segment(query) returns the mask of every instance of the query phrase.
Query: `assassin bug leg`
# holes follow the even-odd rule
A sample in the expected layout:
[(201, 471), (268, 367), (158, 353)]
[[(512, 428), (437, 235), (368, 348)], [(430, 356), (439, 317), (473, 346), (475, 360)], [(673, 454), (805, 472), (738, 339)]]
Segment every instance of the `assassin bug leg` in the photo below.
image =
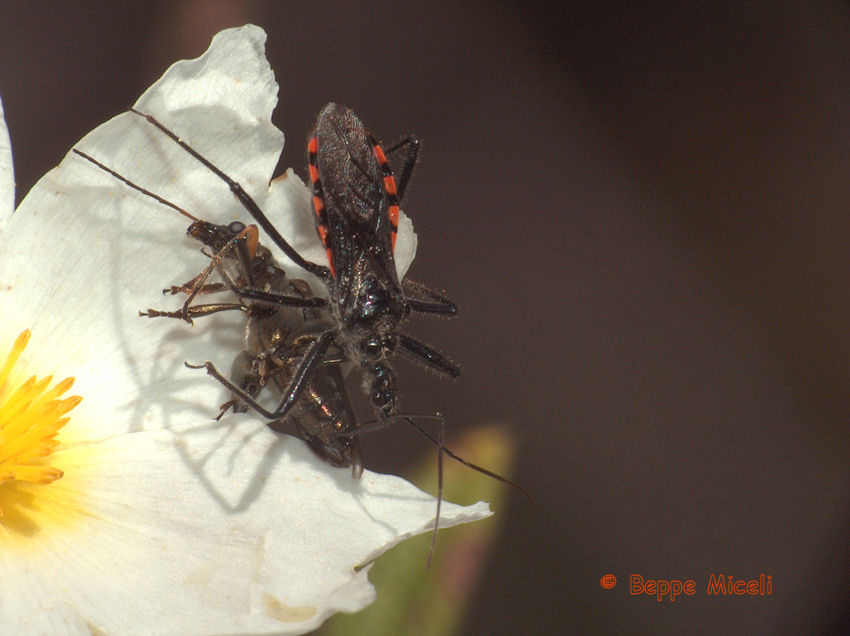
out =
[(404, 334), (399, 335), (399, 351), (415, 361), (418, 362), (439, 375), (455, 378), (460, 377), (461, 371), (459, 367), (427, 345)]
[[(356, 429), (356, 434), (360, 435), (382, 430), (395, 421), (399, 420), (408, 424), (438, 448), (438, 486), (437, 509), (431, 545), (426, 563), (427, 568), (434, 550), (436, 542), (436, 533), (439, 527), (439, 521), (443, 487), (443, 478), (442, 474), (443, 454), (467, 467), (488, 477), (500, 482), (524, 495), (531, 506), (535, 506), (534, 500), (527, 490), (513, 481), (465, 459), (455, 453), (445, 445), (445, 417), (440, 413), (433, 414), (403, 414), (391, 415), (386, 418), (363, 423)], [(439, 422), (438, 435), (436, 439), (415, 422), (414, 419), (434, 420)]]
[(382, 420), (374, 420), (361, 424), (356, 431), (357, 435), (365, 434), (382, 430), (395, 421), (400, 420), (408, 424), (441, 450), (444, 454), (465, 466), (475, 471), (485, 475), (514, 489), (526, 497), (531, 506), (535, 505), (532, 497), (526, 489), (511, 480), (467, 460), (453, 452), (449, 447), (442, 443), (413, 421), (415, 419), (437, 420), (444, 426), (444, 417), (439, 413), (434, 414), (400, 414), (389, 416)]
[(445, 422), (441, 414), (437, 413), (440, 419), (440, 423), (438, 441), (438, 492), (434, 528), (428, 554), (426, 559), (425, 568), (427, 569), (432, 559), (436, 546), (437, 535), (439, 528), (439, 523), (441, 508), (443, 497), (443, 450), (445, 446)]
[(450, 301), (446, 303), (432, 303), (420, 301), (413, 299), (407, 299), (407, 302), (411, 310), (420, 313), (426, 313), (453, 316), (457, 315), (458, 310), (456, 305)]
[(273, 420), (281, 420), (285, 418), (296, 402), (307, 385), (307, 380), (316, 364), (323, 364), (323, 356), (331, 342), (332, 332), (326, 330), (311, 345), (283, 392), (284, 398), (275, 411), (270, 411), (261, 405), (248, 393), (234, 384), (218, 371), (209, 360), (200, 365), (194, 365), (187, 362), (184, 364), (190, 369), (206, 369), (207, 373), (266, 418)]
[[(458, 309), (457, 305), (453, 302), (430, 289), (421, 283), (405, 278), (403, 282), (403, 287), (407, 300), (410, 305), (412, 310), (422, 313), (431, 313), (449, 316), (450, 317), (457, 315)], [(411, 293), (427, 296), (432, 302), (416, 300), (409, 297)]]

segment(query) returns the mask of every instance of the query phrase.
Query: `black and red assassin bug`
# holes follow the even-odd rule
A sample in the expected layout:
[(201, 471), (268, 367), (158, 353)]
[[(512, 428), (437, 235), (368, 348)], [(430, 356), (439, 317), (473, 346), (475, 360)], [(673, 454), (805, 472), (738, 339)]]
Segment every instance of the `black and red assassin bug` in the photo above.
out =
[[(259, 244), (257, 226), (246, 226), (240, 222), (218, 225), (196, 218), (185, 210), (137, 185), (76, 148), (76, 153), (131, 187), (192, 219), (186, 234), (214, 250), (208, 266), (190, 281), (164, 289), (163, 293), (188, 294), (183, 307), (177, 311), (150, 310), (139, 312), (141, 316), (178, 318), (192, 323), (194, 319), (224, 311), (237, 310), (246, 314), (246, 349), (238, 354), (232, 365), (231, 378), (240, 389), (255, 399), (269, 382), (281, 389), (285, 387), (303, 351), (305, 341), (302, 331), (309, 333), (315, 330), (314, 323), (328, 320), (324, 301), (315, 297), (306, 281), (288, 278), (267, 249)], [(351, 467), (353, 476), (359, 479), (363, 468), (359, 436), (350, 434), (356, 429), (356, 420), (339, 365), (327, 364), (318, 368), (307, 384), (301, 397), (285, 420), (268, 423), (276, 431), (291, 423), (300, 436), (320, 458), (337, 467)], [(197, 295), (238, 289), (242, 291), (237, 302), (192, 304)], [(220, 407), (219, 419), (231, 408), (236, 412), (248, 410), (239, 398), (235, 397)], [(206, 283), (213, 270), (218, 272), (222, 282)]]
[[(394, 254), (400, 200), (414, 166), (419, 146), (418, 140), (409, 137), (392, 149), (408, 146), (408, 155), (397, 186), (383, 149), (349, 108), (330, 103), (320, 112), (315, 135), (309, 143), (311, 176), (318, 233), (328, 253), (329, 267), (305, 260), (277, 231), (259, 207), (243, 188), (152, 117), (135, 111), (161, 130), (227, 183), (236, 197), (285, 254), (299, 266), (320, 278), (328, 287), (331, 311), (338, 324), (317, 334), (278, 409), (274, 413), (251, 404), (267, 417), (283, 417), (296, 401), (303, 381), (322, 360), (332, 344), (345, 351), (348, 359), (359, 363), (367, 379), (370, 400), (381, 418), (396, 415), (398, 398), (394, 374), (387, 362), (389, 356), (398, 351), (442, 376), (459, 377), (460, 368), (428, 346), (401, 332), (401, 327), (412, 311), (453, 316), (458, 311), (455, 304), (420, 285), (408, 283), (406, 295), (396, 274)], [(211, 364), (204, 364), (211, 376), (224, 379)]]
[[(315, 134), (308, 146), (318, 233), (328, 254), (328, 267), (305, 260), (281, 235), (242, 187), (151, 116), (135, 110), (228, 184), (234, 195), (291, 261), (320, 278), (328, 287), (333, 324), (317, 324), (314, 333), (302, 335), (312, 340), (283, 392), (283, 397), (276, 411), (266, 409), (247, 391), (225, 378), (209, 361), (202, 366), (246, 404), (269, 419), (279, 421), (289, 414), (316, 372), (328, 364), (328, 354), (358, 363), (365, 377), (364, 385), (379, 418), (356, 428), (358, 433), (374, 430), (397, 418), (408, 422), (440, 448), (440, 467), (443, 453), (530, 496), (513, 482), (463, 460), (447, 449), (442, 442), (444, 427), (442, 415), (418, 416), (440, 419), (440, 437), (436, 440), (411, 421), (411, 416), (399, 414), (396, 381), (387, 359), (397, 351), (443, 376), (458, 377), (460, 368), (428, 346), (401, 332), (401, 327), (412, 311), (454, 316), (458, 308), (450, 301), (418, 284), (398, 281), (393, 258), (400, 202), (416, 161), (420, 142), (411, 136), (390, 149), (389, 153), (406, 146), (409, 151), (397, 185), (382, 148), (349, 108), (330, 103), (320, 113)], [(249, 286), (231, 289), (239, 296), (256, 298), (261, 291)], [(442, 472), (440, 468), (437, 517), (434, 522), (437, 532), (442, 489)]]
[[(387, 357), (398, 351), (442, 376), (459, 377), (460, 368), (428, 346), (401, 332), (401, 327), (412, 311), (453, 316), (458, 311), (455, 304), (420, 285), (408, 283), (406, 295), (396, 273), (394, 255), (400, 200), (414, 166), (419, 146), (418, 139), (406, 138), (392, 150), (408, 145), (408, 155), (397, 187), (383, 149), (349, 108), (330, 103), (320, 112), (315, 135), (309, 142), (311, 180), (314, 193), (313, 202), (318, 232), (328, 253), (329, 267), (305, 260), (278, 232), (243, 188), (152, 117), (138, 112), (226, 182), (236, 197), (285, 254), (299, 266), (320, 278), (328, 287), (330, 308), (337, 324), (317, 334), (278, 409), (272, 413), (252, 404), (260, 412), (269, 417), (283, 417), (297, 398), (303, 381), (323, 359), (332, 344), (346, 352), (348, 359), (359, 363), (367, 379), (370, 400), (381, 418), (396, 415), (398, 398), (394, 374), (388, 364)], [(204, 364), (210, 374), (223, 379), (211, 364)]]

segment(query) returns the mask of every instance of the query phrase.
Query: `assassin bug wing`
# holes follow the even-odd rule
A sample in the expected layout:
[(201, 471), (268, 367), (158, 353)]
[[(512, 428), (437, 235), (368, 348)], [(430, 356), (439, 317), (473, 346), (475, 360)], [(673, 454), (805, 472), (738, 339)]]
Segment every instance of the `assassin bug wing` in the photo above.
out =
[(318, 232), (326, 251), (340, 299), (347, 299), (367, 275), (374, 274), (395, 287), (396, 294), (399, 287), (393, 254), (398, 230), (399, 205), (395, 182), (383, 151), (352, 110), (342, 105), (331, 103), (322, 110), (318, 118), (315, 134), (308, 143), (310, 175), (314, 193), (313, 202)]

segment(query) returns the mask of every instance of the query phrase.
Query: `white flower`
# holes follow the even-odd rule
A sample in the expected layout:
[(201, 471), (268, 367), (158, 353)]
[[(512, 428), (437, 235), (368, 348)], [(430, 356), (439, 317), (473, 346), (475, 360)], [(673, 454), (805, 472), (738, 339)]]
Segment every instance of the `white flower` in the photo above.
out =
[[(224, 314), (198, 320), (193, 328), (179, 321), (140, 319), (138, 310), (168, 305), (160, 289), (189, 280), (209, 262), (184, 234), (188, 221), (71, 153), (39, 182), (12, 215), (11, 159), (4, 123), (0, 140), (0, 369), (11, 350), (20, 355), (0, 392), (0, 586), (0, 630), (4, 633), (113, 633), (117, 634), (300, 633), (312, 630), (335, 611), (357, 611), (374, 598), (367, 570), (354, 570), (405, 538), (432, 528), (435, 500), (399, 478), (366, 472), (359, 480), (318, 460), (300, 440), (274, 433), (254, 414), (230, 415), (219, 423), (210, 420), (227, 394), (213, 379), (182, 364), (210, 359), (226, 370), (240, 348), (244, 318)], [(246, 187), (279, 227), (309, 259), (323, 257), (310, 218), (309, 193), (294, 173), (267, 188), (282, 145), (282, 134), (269, 123), (278, 88), (262, 52), (266, 34), (255, 26), (221, 32), (203, 57), (175, 64), (135, 105), (159, 118)], [(212, 222), (248, 217), (221, 182), (140, 117), (123, 113), (89, 134), (77, 146), (147, 188)], [(73, 389), (48, 377), (42, 390), (55, 386), (53, 416), (35, 399), (27, 410), (9, 396), (32, 375), (75, 378)], [(445, 503), (441, 523), (451, 525), (489, 516), (484, 502), (465, 508)], [(25, 349), (17, 337), (27, 329), (32, 335)]]

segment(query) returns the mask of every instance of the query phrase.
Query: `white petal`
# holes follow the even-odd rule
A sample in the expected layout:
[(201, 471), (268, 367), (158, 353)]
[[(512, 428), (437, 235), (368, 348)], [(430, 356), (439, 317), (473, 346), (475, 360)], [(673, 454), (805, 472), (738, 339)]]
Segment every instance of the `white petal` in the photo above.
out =
[[(34, 330), (26, 361), (30, 373), (76, 376), (75, 389), (85, 397), (62, 436), (69, 442), (56, 461), (66, 477), (43, 489), (71, 503), (75, 475), (87, 476), (88, 521), (75, 532), (45, 531), (39, 554), (29, 559), (0, 558), (0, 622), (32, 633), (94, 628), (116, 633), (306, 632), (337, 610), (355, 611), (369, 603), (374, 593), (364, 572), (353, 569), (410, 535), (430, 530), (435, 510), (434, 500), (398, 478), (365, 472), (360, 481), (321, 462), (298, 440), (274, 434), (253, 414), (230, 416), (220, 424), (210, 421), (227, 393), (202, 371), (191, 371), (182, 364), (210, 359), (225, 370), (242, 346), (243, 317), (221, 314), (187, 325), (175, 321), (139, 318), (140, 308), (178, 308), (183, 299), (163, 298), (161, 288), (187, 281), (209, 262), (183, 234), (190, 221), (132, 190), (72, 153), (34, 187), (5, 228), (0, 256), (0, 342), (28, 326)], [(306, 187), (292, 174), (269, 190), (268, 182), (280, 150), (283, 135), (269, 123), (277, 88), (261, 50), (266, 35), (254, 26), (222, 32), (202, 59), (175, 64), (139, 101), (138, 107), (152, 113), (244, 185), (267, 210), (276, 226), (304, 226), (308, 235), (292, 240), (297, 248), (316, 243)], [(137, 115), (123, 113), (91, 133), (77, 146), (140, 184), (205, 219), (219, 223), (248, 217), (221, 181)], [(441, 520), (445, 526), (489, 516), (486, 503), (464, 508), (445, 504)], [(88, 447), (99, 449), (97, 464), (83, 452), (82, 434)]]
[(2, 101), (0, 99), (0, 232), (13, 211), (14, 207), (15, 186), (10, 137), (6, 125)]
[(394, 253), (399, 280), (403, 279), (412, 263), (417, 249), (417, 236), (414, 230), (413, 224), (409, 217), (406, 216), (403, 211), (400, 211), (399, 224), (395, 254)]
[[(203, 458), (186, 451), (179, 437), (164, 433), (135, 433), (92, 445), (73, 446), (59, 453), (56, 461), (66, 469), (66, 477), (49, 487), (50, 507), (66, 518), (82, 517), (69, 528), (43, 529), (33, 538), (0, 541), (0, 581), (15, 582), (0, 588), (1, 608), (17, 609), (6, 599), (17, 590), (30, 591), (51, 621), (54, 607), (64, 615), (72, 607), (89, 623), (109, 633), (207, 633), (211, 632), (302, 633), (318, 626), (325, 617), (338, 610), (355, 611), (371, 601), (374, 594), (365, 572), (353, 573), (354, 566), (407, 536), (427, 529), (434, 512), (434, 500), (400, 479), (365, 473), (359, 485), (343, 471), (328, 470), (304, 445), (290, 438), (259, 431), (253, 438), (230, 436)], [(447, 526), (489, 514), (485, 503), (466, 509), (446, 503), (442, 517)], [(19, 558), (35, 541), (40, 555), (61, 554), (63, 562), (42, 570)], [(9, 627), (36, 618), (0, 608), (0, 624)], [(215, 486), (217, 480), (231, 485), (226, 491)], [(188, 470), (174, 471), (172, 466), (183, 464)]]

